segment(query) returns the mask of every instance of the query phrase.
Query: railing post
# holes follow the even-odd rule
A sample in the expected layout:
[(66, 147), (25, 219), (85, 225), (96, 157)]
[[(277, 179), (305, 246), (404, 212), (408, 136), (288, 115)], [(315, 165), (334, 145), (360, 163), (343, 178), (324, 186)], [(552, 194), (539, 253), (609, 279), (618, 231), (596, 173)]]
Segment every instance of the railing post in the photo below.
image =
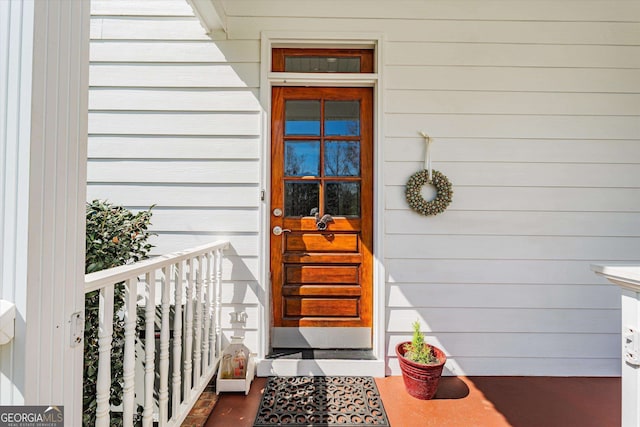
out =
[(114, 290), (114, 284), (102, 288), (99, 292), (99, 320), (98, 343), (99, 352), (98, 367), (98, 372), (96, 384), (96, 427), (108, 427), (110, 423), (110, 401), (111, 379), (111, 355), (113, 328)]
[(207, 255), (208, 265), (209, 289), (207, 302), (209, 306), (208, 328), (209, 336), (209, 342), (208, 363), (209, 367), (214, 368), (216, 343), (215, 334), (215, 271), (214, 267), (215, 263), (214, 253), (210, 251)]
[(186, 318), (184, 330), (185, 330), (185, 345), (184, 378), (184, 397), (186, 401), (190, 398), (192, 385), (192, 348), (193, 334), (192, 330), (193, 326), (193, 269), (194, 259), (190, 257), (187, 261), (188, 272), (187, 270), (187, 288), (186, 297), (185, 318)]
[(123, 373), (123, 425), (128, 426), (133, 425), (133, 417), (135, 409), (135, 393), (134, 389), (135, 383), (135, 344), (137, 308), (137, 278), (131, 278), (126, 281), (125, 294), (124, 329), (124, 337), (125, 341), (124, 350)]
[(216, 357), (221, 357), (222, 348), (221, 347), (222, 338), (221, 329), (221, 303), (222, 281), (222, 249), (216, 249), (216, 262), (215, 260), (216, 267), (216, 271), (215, 275), (216, 279), (215, 287), (216, 299), (215, 305), (216, 319), (216, 335), (217, 339), (216, 346)]
[(161, 310), (160, 354), (159, 361), (159, 373), (160, 377), (158, 394), (159, 420), (161, 426), (165, 424), (169, 418), (168, 409), (168, 390), (169, 368), (169, 351), (170, 329), (170, 322), (169, 318), (170, 312), (170, 308), (169, 301), (172, 266), (167, 266), (162, 269)]
[(142, 423), (143, 427), (151, 427), (153, 423), (153, 398), (155, 363), (155, 279), (155, 269), (146, 274), (146, 278), (147, 294), (145, 312), (145, 346), (144, 387), (145, 391), (144, 396), (144, 406)]
[(195, 342), (193, 351), (194, 365), (194, 377), (196, 386), (200, 384), (201, 371), (201, 357), (202, 335), (202, 288), (203, 266), (202, 258), (201, 254), (198, 258), (198, 266), (196, 278), (196, 292), (195, 323)]
[(182, 348), (182, 304), (183, 274), (184, 274), (182, 261), (177, 264), (177, 272), (175, 278), (175, 302), (174, 325), (173, 365), (172, 398), (172, 405), (173, 413), (176, 414), (180, 405), (181, 399), (181, 376), (182, 362), (181, 358)]

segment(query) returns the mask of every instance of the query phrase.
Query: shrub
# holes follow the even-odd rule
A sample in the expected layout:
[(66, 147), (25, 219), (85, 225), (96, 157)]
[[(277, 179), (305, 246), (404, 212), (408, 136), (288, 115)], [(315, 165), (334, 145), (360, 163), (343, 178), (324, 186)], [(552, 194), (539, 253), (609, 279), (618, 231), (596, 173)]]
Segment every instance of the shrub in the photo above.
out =
[(420, 322), (417, 320), (412, 324), (413, 328), (413, 333), (412, 342), (405, 345), (404, 348), (405, 352), (404, 357), (417, 363), (428, 364), (438, 363), (438, 361), (434, 354), (431, 346), (425, 343), (424, 336), (420, 330)]
[[(134, 213), (121, 206), (116, 206), (105, 201), (94, 200), (86, 205), (86, 250), (85, 273), (90, 273), (146, 259), (152, 247), (147, 241), (153, 234), (148, 231), (150, 223), (152, 205), (148, 210)], [(83, 392), (83, 425), (94, 425), (96, 408), (96, 386), (98, 362), (99, 291), (95, 291), (85, 295), (84, 369)], [(124, 301), (124, 289), (120, 284), (115, 287), (112, 349), (111, 354), (111, 405), (116, 406), (120, 405), (123, 386), (124, 326), (122, 312)], [(121, 425), (122, 421), (113, 416), (111, 425)]]

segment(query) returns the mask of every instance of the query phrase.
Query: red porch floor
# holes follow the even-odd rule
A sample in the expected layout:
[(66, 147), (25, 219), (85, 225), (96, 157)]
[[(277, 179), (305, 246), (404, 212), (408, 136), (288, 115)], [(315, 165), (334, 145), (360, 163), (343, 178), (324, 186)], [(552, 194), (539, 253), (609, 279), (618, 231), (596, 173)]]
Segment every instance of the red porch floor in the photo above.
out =
[[(497, 377), (443, 377), (435, 400), (421, 401), (413, 398), (406, 393), (400, 376), (375, 379), (392, 427), (438, 426), (473, 427), (500, 427), (504, 426), (525, 427), (612, 427), (621, 425), (620, 408), (621, 403), (620, 378)], [(248, 396), (240, 393), (223, 393), (205, 425), (212, 427), (252, 427), (266, 379), (257, 377)]]

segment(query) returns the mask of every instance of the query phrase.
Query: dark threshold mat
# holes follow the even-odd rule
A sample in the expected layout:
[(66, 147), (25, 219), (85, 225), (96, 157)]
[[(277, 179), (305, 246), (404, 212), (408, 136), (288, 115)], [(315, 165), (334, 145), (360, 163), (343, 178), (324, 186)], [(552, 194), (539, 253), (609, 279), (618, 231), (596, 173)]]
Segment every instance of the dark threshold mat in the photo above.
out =
[(372, 426), (389, 427), (389, 421), (373, 377), (333, 376), (325, 377), (269, 377), (254, 423), (254, 427), (269, 427), (278, 426), (301, 427), (359, 426)]

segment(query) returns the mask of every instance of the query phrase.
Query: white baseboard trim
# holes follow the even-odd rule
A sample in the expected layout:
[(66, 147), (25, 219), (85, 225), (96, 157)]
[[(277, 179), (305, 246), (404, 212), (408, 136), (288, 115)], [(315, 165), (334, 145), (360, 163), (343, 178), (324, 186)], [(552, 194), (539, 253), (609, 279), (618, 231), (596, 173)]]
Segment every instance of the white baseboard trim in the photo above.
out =
[(346, 360), (324, 359), (313, 360), (309, 359), (262, 359), (257, 362), (257, 375), (261, 377), (274, 376), (363, 376), (384, 377), (386, 372), (384, 360)]

